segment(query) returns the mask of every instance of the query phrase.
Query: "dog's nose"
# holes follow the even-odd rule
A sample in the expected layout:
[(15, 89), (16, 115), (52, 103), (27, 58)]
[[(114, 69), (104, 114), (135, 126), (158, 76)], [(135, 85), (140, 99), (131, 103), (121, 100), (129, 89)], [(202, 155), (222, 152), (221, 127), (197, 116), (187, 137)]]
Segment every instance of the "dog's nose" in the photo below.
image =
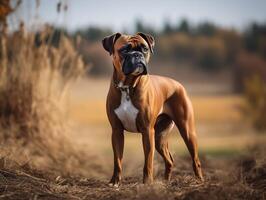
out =
[(142, 54), (140, 52), (136, 52), (132, 55), (136, 58), (141, 58)]

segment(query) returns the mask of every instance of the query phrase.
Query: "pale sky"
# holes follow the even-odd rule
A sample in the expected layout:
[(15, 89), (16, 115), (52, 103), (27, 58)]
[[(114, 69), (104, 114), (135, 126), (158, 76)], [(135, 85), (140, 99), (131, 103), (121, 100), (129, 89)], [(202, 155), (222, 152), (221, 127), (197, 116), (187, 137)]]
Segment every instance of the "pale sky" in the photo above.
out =
[(130, 31), (134, 31), (134, 26), (136, 19), (141, 19), (145, 24), (152, 25), (159, 29), (165, 20), (169, 20), (170, 24), (177, 24), (182, 18), (186, 18), (191, 22), (196, 24), (197, 23), (206, 20), (213, 22), (218, 25), (228, 27), (233, 27), (241, 30), (247, 26), (252, 21), (262, 22), (266, 23), (266, 0), (181, 0), (135, 0), (131, 1), (121, 0), (64, 0), (68, 5), (68, 11), (65, 17), (63, 14), (58, 15), (56, 12), (56, 5), (59, 0), (41, 0), (41, 5), (39, 8), (39, 17), (37, 21), (36, 17), (35, 0), (25, 0), (18, 11), (15, 16), (13, 15), (11, 20), (16, 21), (21, 18), (30, 19), (31, 23), (35, 21), (47, 22), (64, 26), (69, 30), (74, 30), (77, 28), (87, 27), (92, 25), (103, 26), (110, 28), (114, 31), (121, 31), (125, 29)]

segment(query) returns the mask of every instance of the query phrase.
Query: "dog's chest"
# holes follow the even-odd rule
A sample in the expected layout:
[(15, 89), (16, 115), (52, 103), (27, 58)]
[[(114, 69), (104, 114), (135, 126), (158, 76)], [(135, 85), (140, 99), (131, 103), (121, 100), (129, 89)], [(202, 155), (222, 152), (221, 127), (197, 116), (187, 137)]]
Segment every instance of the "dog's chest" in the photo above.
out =
[(124, 127), (127, 131), (134, 132), (138, 132), (137, 129), (136, 124), (136, 120), (138, 112), (139, 112), (138, 109), (136, 109), (132, 103), (131, 99), (128, 97), (127, 99), (127, 93), (126, 91), (122, 91), (121, 98), (121, 102), (119, 107), (115, 109), (115, 112), (118, 117), (122, 123)]

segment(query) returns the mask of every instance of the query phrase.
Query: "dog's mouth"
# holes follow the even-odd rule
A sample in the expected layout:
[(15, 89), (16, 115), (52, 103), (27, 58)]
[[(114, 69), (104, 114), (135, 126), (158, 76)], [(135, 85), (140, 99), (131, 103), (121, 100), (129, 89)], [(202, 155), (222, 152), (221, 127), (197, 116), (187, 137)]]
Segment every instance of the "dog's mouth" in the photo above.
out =
[(147, 74), (145, 72), (145, 68), (146, 68), (144, 64), (143, 63), (139, 63), (136, 65), (136, 69), (133, 71), (132, 75), (137, 76), (143, 74)]
[(134, 64), (132, 63), (124, 62), (122, 69), (123, 73), (127, 76), (128, 75), (132, 75), (136, 76), (143, 75), (147, 74), (147, 65), (145, 63), (141, 62)]

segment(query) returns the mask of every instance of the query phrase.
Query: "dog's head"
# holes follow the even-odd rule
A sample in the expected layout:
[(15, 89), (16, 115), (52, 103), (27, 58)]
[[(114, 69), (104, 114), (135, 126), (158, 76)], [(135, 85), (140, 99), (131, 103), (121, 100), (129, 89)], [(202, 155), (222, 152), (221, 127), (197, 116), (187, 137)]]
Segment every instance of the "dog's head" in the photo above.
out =
[(149, 73), (148, 72), (148, 63), (155, 44), (153, 37), (147, 34), (142, 33), (138, 33), (134, 35), (124, 35), (117, 33), (110, 36), (105, 37), (102, 41), (103, 46), (105, 50), (109, 52), (113, 59), (113, 63), (115, 68), (118, 73), (122, 73), (126, 76), (130, 75), (137, 76)]

